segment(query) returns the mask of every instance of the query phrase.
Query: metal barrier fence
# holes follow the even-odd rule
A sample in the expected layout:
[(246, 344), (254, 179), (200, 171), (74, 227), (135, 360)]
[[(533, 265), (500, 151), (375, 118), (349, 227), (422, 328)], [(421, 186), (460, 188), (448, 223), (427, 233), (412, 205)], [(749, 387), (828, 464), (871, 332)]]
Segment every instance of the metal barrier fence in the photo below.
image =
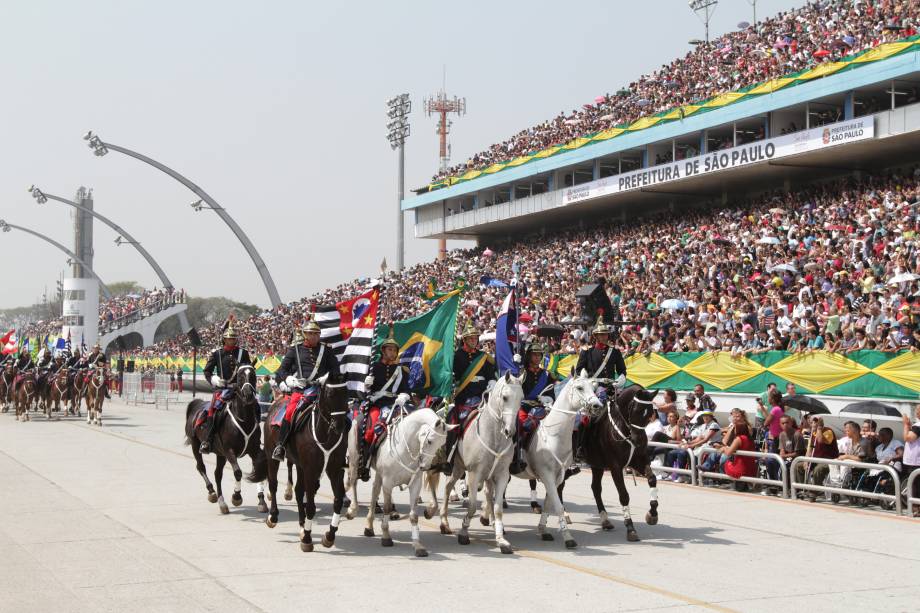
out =
[(175, 402), (178, 400), (178, 396), (171, 390), (170, 379), (170, 375), (163, 373), (156, 373), (153, 378), (153, 402), (158, 409), (162, 407), (168, 411), (170, 401)]
[(906, 484), (906, 514), (910, 517), (914, 505), (920, 505), (920, 497), (912, 497), (914, 483), (920, 476), (920, 470), (914, 470), (908, 477)]
[[(894, 502), (896, 512), (899, 516), (902, 511), (900, 479), (898, 473), (890, 466), (886, 465), (851, 461), (801, 456), (794, 459), (790, 467), (792, 496), (794, 497), (797, 490), (802, 490), (853, 497), (857, 497)], [(894, 494), (889, 494), (807, 483), (801, 483), (796, 480), (797, 467), (803, 464), (820, 464), (845, 468), (858, 468), (870, 470), (881, 470), (886, 472), (892, 477), (894, 485)]]
[(122, 394), (128, 404), (136, 404), (142, 399), (141, 380), (141, 373), (135, 372), (130, 373), (126, 372), (122, 374)]
[[(737, 450), (734, 455), (764, 459), (773, 459), (778, 463), (780, 472), (780, 480), (757, 477), (743, 476), (736, 479), (724, 473), (698, 470), (698, 479), (707, 478), (720, 480), (735, 481), (777, 487), (781, 488), (784, 498), (789, 498), (789, 489), (787, 475), (789, 469), (781, 457), (775, 453), (758, 452)], [(702, 463), (706, 455), (721, 454), (720, 450), (707, 445), (701, 448), (699, 461)]]
[(663, 466), (658, 471), (687, 475), (690, 477), (692, 486), (698, 485), (697, 459), (693, 449), (687, 449), (682, 447), (678, 444), (652, 441), (649, 441), (647, 445), (662, 448), (683, 450), (688, 452), (689, 464), (689, 468), (678, 468)]

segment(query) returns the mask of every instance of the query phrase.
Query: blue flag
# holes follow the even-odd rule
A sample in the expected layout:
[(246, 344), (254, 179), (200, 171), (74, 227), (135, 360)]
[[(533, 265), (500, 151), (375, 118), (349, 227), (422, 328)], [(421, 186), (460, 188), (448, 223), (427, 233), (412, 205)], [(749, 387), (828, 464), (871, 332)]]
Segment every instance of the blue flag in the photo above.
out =
[(518, 314), (516, 302), (515, 290), (513, 286), (504, 301), (496, 323), (496, 332), (495, 343), (496, 351), (495, 355), (499, 377), (509, 371), (516, 376), (520, 373), (521, 365), (514, 360), (515, 354), (519, 355), (518, 320)]
[(60, 350), (64, 350), (66, 347), (66, 342), (64, 338), (59, 336), (55, 344), (55, 349)]
[(508, 284), (498, 279), (494, 278), (489, 275), (483, 275), (480, 279), (480, 283), (486, 287), (490, 287), (503, 288), (508, 287)]

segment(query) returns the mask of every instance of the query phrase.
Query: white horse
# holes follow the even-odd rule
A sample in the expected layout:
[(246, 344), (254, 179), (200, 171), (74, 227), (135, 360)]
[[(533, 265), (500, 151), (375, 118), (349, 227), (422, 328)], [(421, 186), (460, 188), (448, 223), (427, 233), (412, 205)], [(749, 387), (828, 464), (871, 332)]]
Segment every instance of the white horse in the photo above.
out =
[[(539, 424), (524, 452), (527, 465), (525, 470), (513, 476), (523, 479), (539, 479), (545, 487), (546, 493), (537, 530), (543, 541), (552, 541), (554, 536), (545, 530), (548, 517), (551, 511), (558, 515), (560, 532), (568, 549), (578, 546), (569, 531), (564, 508), (558, 493), (558, 486), (563, 483), (566, 468), (572, 464), (572, 435), (575, 421), (579, 415), (598, 412), (604, 407), (594, 392), (594, 382), (583, 370), (580, 375), (572, 378), (563, 387), (547, 415)], [(491, 518), (491, 492), (487, 487), (481, 519), (486, 526)]]
[(483, 485), (488, 484), (494, 495), (493, 508), (495, 539), (502, 553), (511, 554), (512, 550), (510, 543), (505, 539), (503, 521), (503, 506), (505, 490), (509, 479), (509, 467), (513, 454), (516, 415), (524, 396), (522, 386), (524, 375), (517, 377), (508, 373), (500, 377), (479, 408), (479, 412), (454, 450), (455, 456), (452, 474), (446, 483), (441, 508), (441, 534), (451, 534), (447, 513), (450, 492), (458, 479), (466, 472), (469, 495), (467, 510), (458, 537), (458, 544), (466, 545), (470, 543), (468, 532), (470, 521), (477, 511), (477, 492)]
[(418, 524), (417, 503), (425, 472), (430, 470), (433, 459), (446, 440), (447, 432), (460, 426), (446, 424), (435, 412), (428, 408), (421, 408), (412, 413), (397, 419), (389, 428), (385, 439), (378, 450), (373, 464), (374, 477), (364, 533), (365, 536), (374, 536), (373, 524), (378, 496), (383, 493), (383, 503), (381, 544), (385, 547), (393, 547), (393, 542), (389, 532), (389, 522), (392, 509), (392, 491), (394, 487), (408, 484), (409, 496), (409, 518), (411, 526), (412, 542), (417, 557), (427, 557), (428, 553), (420, 541)]

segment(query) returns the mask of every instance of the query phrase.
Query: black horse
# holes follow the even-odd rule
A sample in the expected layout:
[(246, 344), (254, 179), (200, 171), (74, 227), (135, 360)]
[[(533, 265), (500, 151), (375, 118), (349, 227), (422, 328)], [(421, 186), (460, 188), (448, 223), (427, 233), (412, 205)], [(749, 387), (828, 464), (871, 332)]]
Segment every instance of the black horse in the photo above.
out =
[[(207, 407), (207, 401), (200, 399), (192, 400), (187, 407), (185, 429), (186, 443), (191, 445), (197, 468), (205, 482), (208, 493), (208, 502), (217, 502), (222, 514), (229, 513), (229, 509), (224, 501), (222, 493), (222, 476), (225, 463), (229, 462), (233, 470), (235, 485), (231, 501), (234, 506), (242, 505), (241, 482), (243, 477), (238, 460), (248, 455), (253, 463), (252, 475), (265, 472), (265, 459), (261, 446), (261, 432), (259, 426), (260, 409), (255, 394), (256, 376), (254, 368), (249, 365), (241, 365), (230, 378), (233, 395), (232, 400), (215, 416), (213, 449), (216, 456), (215, 479), (217, 492), (208, 478), (202, 456), (199, 451), (200, 442), (205, 438), (204, 424), (199, 412)], [(260, 512), (268, 512), (261, 489), (258, 494), (258, 508)]]
[(607, 411), (603, 413), (591, 424), (585, 438), (585, 455), (592, 472), (591, 486), (604, 530), (613, 530), (614, 526), (609, 520), (602, 499), (602, 481), (605, 471), (609, 470), (617, 489), (629, 541), (638, 541), (639, 537), (634, 527), (629, 508), (630, 497), (625, 483), (624, 469), (629, 468), (636, 474), (645, 475), (650, 488), (650, 508), (646, 515), (646, 523), (654, 526), (658, 521), (657, 480), (650, 466), (647, 450), (648, 444), (645, 428), (655, 410), (652, 402), (659, 390), (646, 390), (635, 384), (621, 390), (607, 402)]

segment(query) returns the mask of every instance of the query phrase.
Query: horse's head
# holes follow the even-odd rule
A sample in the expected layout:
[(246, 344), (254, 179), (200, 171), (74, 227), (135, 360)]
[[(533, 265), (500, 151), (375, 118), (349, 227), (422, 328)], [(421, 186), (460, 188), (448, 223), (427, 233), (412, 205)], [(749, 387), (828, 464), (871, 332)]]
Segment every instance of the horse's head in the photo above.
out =
[(348, 391), (346, 381), (341, 377), (331, 377), (327, 375), (320, 379), (320, 391), (318, 405), (322, 414), (327, 416), (338, 417), (346, 414), (348, 407)]
[(233, 378), (233, 384), (244, 401), (248, 403), (255, 399), (257, 380), (255, 369), (252, 365), (245, 364), (238, 367)]
[(524, 397), (522, 386), (524, 373), (517, 377), (513, 376), (509, 371), (496, 382), (489, 395), (487, 409), (493, 417), (501, 421), (504, 435), (509, 438), (514, 432), (516, 425), (516, 416)]
[(603, 404), (598, 398), (595, 392), (595, 382), (589, 377), (583, 368), (582, 371), (572, 376), (566, 384), (561, 396), (567, 399), (569, 404), (569, 408), (581, 413), (585, 413), (593, 417), (597, 416), (603, 408)]
[(418, 433), (420, 468), (423, 472), (430, 469), (433, 458), (444, 444), (446, 440), (448, 432), (460, 427), (459, 425), (449, 425), (441, 419), (437, 418), (432, 426), (423, 426)]
[(658, 395), (658, 390), (647, 390), (635, 384), (624, 389), (617, 395), (616, 404), (620, 413), (628, 422), (633, 433), (640, 431), (644, 434), (644, 429), (656, 411), (652, 401)]

